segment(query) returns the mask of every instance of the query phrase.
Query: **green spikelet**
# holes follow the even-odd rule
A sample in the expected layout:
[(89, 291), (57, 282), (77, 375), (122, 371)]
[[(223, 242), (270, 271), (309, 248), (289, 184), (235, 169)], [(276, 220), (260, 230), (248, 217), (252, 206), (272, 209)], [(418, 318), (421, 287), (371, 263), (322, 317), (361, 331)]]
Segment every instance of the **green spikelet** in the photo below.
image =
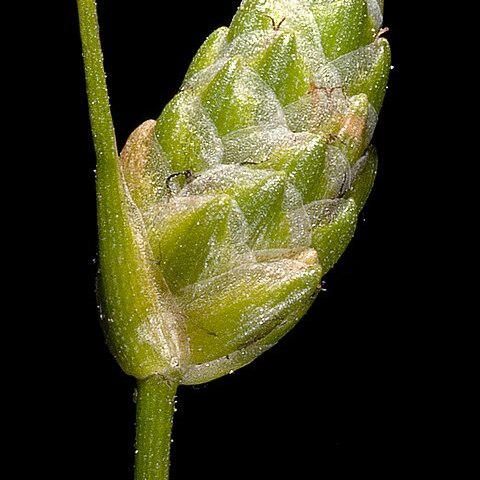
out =
[(276, 342), (300, 320), (315, 299), (322, 276), (338, 261), (354, 233), (357, 217), (371, 190), (377, 166), (375, 150), (369, 146), (384, 96), (390, 65), (389, 43), (381, 35), (383, 0), (244, 0), (229, 27), (221, 27), (208, 38), (195, 57), (179, 92), (156, 121), (148, 120), (132, 134), (120, 157), (123, 223), (117, 222), (123, 241), (115, 244), (102, 243), (101, 287), (105, 329), (111, 349), (125, 371), (141, 379), (157, 373), (185, 384), (206, 382), (249, 363)]

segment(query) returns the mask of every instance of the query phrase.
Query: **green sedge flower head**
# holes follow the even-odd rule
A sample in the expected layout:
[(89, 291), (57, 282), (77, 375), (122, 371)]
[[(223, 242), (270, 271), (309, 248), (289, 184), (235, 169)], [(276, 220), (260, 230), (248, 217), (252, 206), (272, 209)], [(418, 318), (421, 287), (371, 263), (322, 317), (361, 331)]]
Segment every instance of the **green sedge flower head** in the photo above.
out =
[(131, 135), (120, 156), (122, 204), (121, 245), (109, 244), (101, 255), (100, 289), (105, 329), (110, 348), (126, 372), (142, 379), (156, 373), (188, 385), (205, 382), (244, 366), (273, 345), (301, 319), (316, 298), (322, 276), (337, 262), (353, 235), (359, 213), (371, 190), (377, 167), (377, 156), (370, 144), (386, 88), (390, 62), (389, 44), (382, 36), (382, 0), (243, 0), (229, 28), (223, 27), (211, 34), (195, 56), (179, 92), (156, 120), (145, 121)]

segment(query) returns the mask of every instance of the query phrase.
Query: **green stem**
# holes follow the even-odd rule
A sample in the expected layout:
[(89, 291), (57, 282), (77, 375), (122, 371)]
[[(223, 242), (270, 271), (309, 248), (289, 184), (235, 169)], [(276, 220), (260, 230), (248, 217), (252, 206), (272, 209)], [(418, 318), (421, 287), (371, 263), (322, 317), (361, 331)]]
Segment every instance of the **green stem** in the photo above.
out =
[(79, 15), (83, 54), (91, 125), (98, 165), (105, 164), (112, 166), (117, 164), (118, 155), (113, 122), (111, 114), (104, 68), (97, 13), (95, 0), (77, 0)]
[(170, 383), (160, 376), (154, 376), (138, 381), (136, 437), (135, 480), (168, 480), (169, 476), (171, 432), (172, 428), (174, 408), (174, 402), (177, 385)]
[[(121, 272), (112, 267), (112, 259), (124, 257), (119, 253), (126, 253), (117, 246), (131, 243), (125, 229), (123, 195), (114, 127), (109, 102), (100, 38), (97, 12), (95, 0), (77, 0), (79, 16), (91, 126), (97, 159), (97, 195), (98, 205), (100, 258), (103, 269), (112, 273), (116, 285), (121, 277)], [(174, 408), (174, 399), (177, 385), (170, 383), (158, 375), (138, 381), (135, 480), (168, 480), (169, 472), (170, 442)], [(116, 253), (111, 250), (117, 244)]]

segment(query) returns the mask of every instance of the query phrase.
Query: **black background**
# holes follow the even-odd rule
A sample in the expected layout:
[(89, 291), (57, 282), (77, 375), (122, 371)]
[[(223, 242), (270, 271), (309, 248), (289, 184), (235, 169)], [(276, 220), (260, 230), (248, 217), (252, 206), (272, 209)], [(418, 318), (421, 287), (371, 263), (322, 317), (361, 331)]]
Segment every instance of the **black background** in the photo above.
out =
[[(419, 38), (426, 49), (435, 33), (419, 10), (414, 18), (406, 2), (386, 1), (385, 23), (392, 46), (394, 70), (374, 141), (380, 156), (379, 174), (372, 195), (360, 218), (356, 236), (335, 268), (325, 278), (325, 290), (302, 322), (273, 349), (242, 370), (204, 386), (179, 388), (172, 455), (172, 479), (283, 479), (390, 478), (395, 474), (428, 469), (430, 457), (438, 464), (447, 461), (430, 455), (446, 420), (437, 423), (438, 359), (429, 347), (435, 343), (431, 296), (445, 288), (445, 279), (434, 266), (433, 246), (424, 233), (431, 228), (432, 171), (439, 165), (421, 145), (411, 148), (425, 121), (434, 121), (423, 86), (435, 77), (434, 59), (417, 47)], [(27, 219), (43, 218), (31, 234), (28, 251), (41, 252), (27, 282), (36, 316), (28, 320), (34, 347), (30, 370), (39, 381), (32, 414), (40, 422), (31, 434), (31, 443), (42, 452), (34, 468), (52, 478), (132, 479), (135, 406), (133, 402), (134, 380), (124, 375), (109, 354), (98, 322), (94, 289), (96, 244), (94, 154), (90, 135), (75, 1), (51, 4), (51, 15), (42, 16), (40, 36), (48, 40), (29, 49), (43, 61), (29, 67), (37, 104), (32, 122), (37, 154), (32, 166), (34, 198)], [(99, 10), (113, 114), (119, 146), (123, 145), (129, 133), (144, 120), (157, 117), (168, 100), (176, 93), (191, 58), (207, 35), (214, 29), (229, 22), (238, 4), (237, 0), (186, 2), (135, 1), (101, 1)], [(53, 443), (44, 441), (51, 435), (56, 439)]]

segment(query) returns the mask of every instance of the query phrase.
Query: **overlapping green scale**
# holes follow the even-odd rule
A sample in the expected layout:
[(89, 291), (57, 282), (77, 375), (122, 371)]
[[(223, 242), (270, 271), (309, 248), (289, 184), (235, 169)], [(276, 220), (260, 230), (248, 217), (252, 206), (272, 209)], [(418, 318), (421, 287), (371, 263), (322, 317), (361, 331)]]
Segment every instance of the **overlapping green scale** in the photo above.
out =
[(303, 61), (298, 49), (295, 35), (288, 32), (275, 37), (265, 51), (264, 55), (255, 67), (263, 80), (274, 92), (281, 105), (286, 105), (295, 101), (307, 92), (310, 86), (308, 68)]
[(192, 358), (192, 363), (199, 364), (226, 356), (264, 337), (287, 319), (292, 309), (298, 308), (298, 304), (309, 304), (317, 286), (320, 273), (320, 266), (305, 267), (300, 261), (286, 259), (246, 264), (184, 290), (181, 297), (183, 310), (187, 317)]
[(326, 58), (333, 59), (357, 49), (364, 44), (366, 38), (369, 25), (368, 18), (368, 10), (367, 3), (363, 0), (332, 0), (334, 1), (315, 2), (311, 2), (311, 10), (314, 15), (318, 25), (322, 40), (322, 44)]
[[(119, 357), (125, 369), (143, 378), (155, 372), (169, 376), (163, 356), (169, 327), (183, 350), (174, 369), (184, 383), (202, 383), (245, 365), (276, 342), (301, 318), (315, 299), (322, 276), (336, 263), (354, 234), (357, 218), (372, 188), (377, 166), (376, 151), (369, 145), (384, 96), (390, 65), (389, 43), (381, 36), (383, 0), (243, 0), (229, 28), (222, 27), (209, 36), (194, 58), (181, 89), (155, 122), (148, 121), (133, 133), (122, 154), (123, 175), (128, 194), (143, 220), (146, 244), (149, 248), (150, 268), (166, 299), (161, 306), (166, 315), (151, 316), (128, 334), (146, 344), (142, 354), (149, 356), (139, 368), (132, 368), (124, 356)], [(111, 335), (112, 351), (116, 351), (117, 337)], [(155, 321), (162, 335), (155, 335)], [(171, 319), (166, 329), (163, 317)]]

